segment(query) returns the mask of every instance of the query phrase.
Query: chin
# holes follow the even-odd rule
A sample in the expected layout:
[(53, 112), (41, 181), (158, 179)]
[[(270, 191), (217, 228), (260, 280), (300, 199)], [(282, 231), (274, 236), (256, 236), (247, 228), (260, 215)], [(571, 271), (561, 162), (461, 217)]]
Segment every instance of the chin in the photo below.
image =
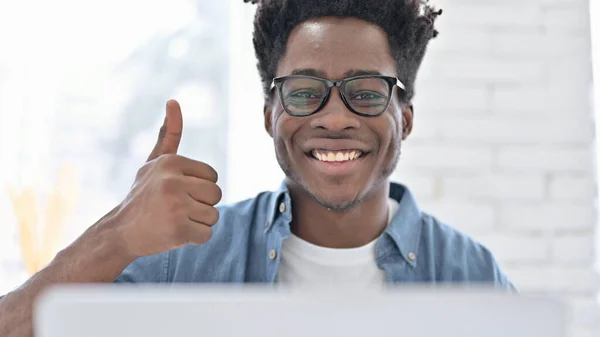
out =
[(330, 200), (319, 198), (313, 195), (313, 197), (319, 204), (328, 209), (334, 211), (340, 212), (344, 212), (352, 210), (361, 200)]
[(317, 190), (313, 190), (309, 189), (307, 190), (312, 198), (318, 203), (324, 207), (335, 211), (344, 212), (352, 209), (364, 199), (364, 193), (360, 193), (360, 191), (354, 191), (350, 190), (351, 184), (339, 186), (331, 186), (328, 190), (328, 184), (324, 184)]

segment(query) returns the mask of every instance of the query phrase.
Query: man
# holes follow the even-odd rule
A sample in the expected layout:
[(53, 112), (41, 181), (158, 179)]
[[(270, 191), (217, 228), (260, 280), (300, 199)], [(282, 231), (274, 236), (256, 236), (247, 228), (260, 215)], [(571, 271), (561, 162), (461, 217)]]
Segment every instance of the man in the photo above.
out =
[(489, 251), (479, 244), (421, 211), (407, 187), (388, 181), (399, 160), (401, 144), (411, 133), (414, 115), (411, 103), (415, 79), (429, 40), (436, 36), (434, 21), (441, 12), (415, 0), (269, 0), (259, 4), (255, 24), (254, 42), (265, 95), (264, 117), (265, 129), (273, 139), (278, 161), (287, 177), (279, 191), (261, 193), (256, 198), (228, 206), (215, 208), (221, 197), (216, 171), (206, 164), (176, 155), (183, 124), (180, 106), (174, 101), (168, 101), (164, 124), (148, 161), (139, 171), (129, 195), (24, 285), (0, 300), (0, 336), (31, 336), (31, 304), (42, 289), (52, 284), (78, 282), (252, 282), (294, 284), (310, 282), (350, 282), (365, 285), (381, 285), (387, 283), (484, 283), (500, 288), (512, 289), (512, 285), (501, 271)]

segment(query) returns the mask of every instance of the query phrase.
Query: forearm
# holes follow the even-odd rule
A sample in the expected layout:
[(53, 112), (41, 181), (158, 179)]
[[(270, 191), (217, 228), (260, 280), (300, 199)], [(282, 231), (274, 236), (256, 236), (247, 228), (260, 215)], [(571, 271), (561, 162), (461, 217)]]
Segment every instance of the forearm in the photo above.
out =
[(48, 287), (56, 284), (73, 283), (92, 283), (113, 282), (132, 260), (122, 255), (117, 244), (113, 240), (108, 230), (99, 229), (99, 226), (95, 225), (66, 249), (60, 252), (48, 266), (33, 276), (23, 285), (19, 288), (0, 300), (0, 337), (33, 337), (32, 320), (32, 307), (39, 294)]

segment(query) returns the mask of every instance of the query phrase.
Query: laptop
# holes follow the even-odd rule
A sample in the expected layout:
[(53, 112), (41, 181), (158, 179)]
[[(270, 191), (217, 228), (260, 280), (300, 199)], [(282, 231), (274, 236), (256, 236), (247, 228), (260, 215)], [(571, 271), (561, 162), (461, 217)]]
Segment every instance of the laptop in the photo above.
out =
[(287, 288), (276, 286), (173, 285), (169, 286), (129, 285), (96, 285), (60, 286), (49, 289), (38, 300), (34, 308), (34, 329), (36, 337), (131, 337), (136, 336), (153, 337), (176, 336), (245, 337), (322, 337), (342, 336), (346, 337), (385, 336), (437, 337), (566, 337), (566, 306), (557, 299), (501, 293), (486, 289), (391, 287), (376, 289), (345, 287), (327, 287)]

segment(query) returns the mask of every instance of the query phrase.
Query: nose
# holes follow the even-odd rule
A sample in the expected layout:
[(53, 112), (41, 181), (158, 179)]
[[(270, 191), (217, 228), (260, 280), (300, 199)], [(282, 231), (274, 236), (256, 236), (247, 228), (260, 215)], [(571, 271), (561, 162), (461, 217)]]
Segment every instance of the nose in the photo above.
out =
[(340, 132), (347, 129), (358, 129), (360, 126), (360, 116), (355, 114), (347, 108), (342, 99), (338, 88), (332, 88), (329, 99), (326, 104), (322, 109), (322, 110), (314, 114), (310, 124), (313, 129), (324, 129), (333, 132)]

